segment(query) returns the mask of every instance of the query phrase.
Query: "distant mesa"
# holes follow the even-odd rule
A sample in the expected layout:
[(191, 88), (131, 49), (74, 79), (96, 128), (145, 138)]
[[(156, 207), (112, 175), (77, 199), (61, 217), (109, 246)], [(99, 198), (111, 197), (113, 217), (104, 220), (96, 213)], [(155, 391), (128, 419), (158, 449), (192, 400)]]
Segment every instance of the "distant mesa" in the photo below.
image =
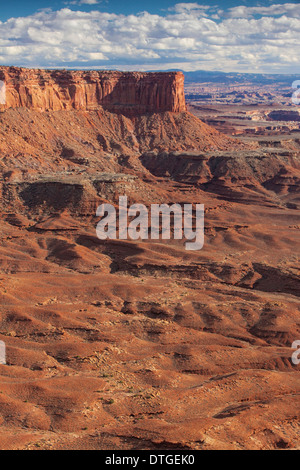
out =
[(300, 121), (300, 112), (297, 110), (275, 110), (268, 114), (268, 120), (275, 121), (280, 121), (295, 122)]

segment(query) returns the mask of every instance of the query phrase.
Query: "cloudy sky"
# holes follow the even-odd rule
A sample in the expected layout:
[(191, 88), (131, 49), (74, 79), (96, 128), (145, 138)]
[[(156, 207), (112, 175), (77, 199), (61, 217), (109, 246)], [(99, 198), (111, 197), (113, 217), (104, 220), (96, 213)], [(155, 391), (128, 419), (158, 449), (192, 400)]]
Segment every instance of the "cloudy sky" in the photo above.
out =
[(133, 70), (153, 70), (182, 69), (186, 71), (199, 70), (218, 70), (229, 72), (300, 73), (299, 59), (300, 43), (300, 2), (253, 1), (249, 0), (231, 1), (205, 0), (201, 3), (186, 2), (178, 3), (167, 0), (122, 1), (116, 0), (78, 0), (46, 1), (2, 0), (5, 5), (0, 5), (0, 64), (33, 67), (66, 68), (91, 68)]

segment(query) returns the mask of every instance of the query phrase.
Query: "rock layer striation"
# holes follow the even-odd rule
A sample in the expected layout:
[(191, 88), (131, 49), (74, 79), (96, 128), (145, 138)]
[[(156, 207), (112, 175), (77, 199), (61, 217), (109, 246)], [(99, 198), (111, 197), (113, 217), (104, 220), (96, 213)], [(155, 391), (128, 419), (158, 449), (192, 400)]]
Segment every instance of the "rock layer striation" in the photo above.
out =
[(184, 91), (184, 76), (181, 72), (153, 73), (106, 71), (87, 71), (39, 70), (11, 67), (0, 67), (0, 80), (4, 82), (6, 87), (6, 95), (5, 104), (0, 104), (0, 111), (10, 108), (18, 108), (23, 107), (43, 111), (52, 111), (76, 109), (81, 110), (95, 110), (103, 107), (111, 112), (134, 115), (168, 111), (177, 113), (186, 111), (186, 107)]

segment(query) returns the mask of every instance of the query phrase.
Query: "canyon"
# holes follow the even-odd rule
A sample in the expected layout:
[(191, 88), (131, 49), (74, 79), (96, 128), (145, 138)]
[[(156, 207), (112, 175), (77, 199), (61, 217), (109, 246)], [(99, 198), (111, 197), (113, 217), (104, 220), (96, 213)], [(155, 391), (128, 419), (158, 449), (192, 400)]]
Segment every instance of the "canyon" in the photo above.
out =
[[(283, 115), (270, 112), (298, 111), (284, 104), (212, 103), (191, 96), (182, 72), (140, 73), (27, 70), (0, 66), (0, 79), (6, 82), (6, 104), (0, 107), (0, 340), (6, 344), (7, 364), (0, 364), (0, 448), (28, 450), (107, 449), (131, 450), (300, 449), (299, 417), (300, 367), (291, 362), (293, 342), (300, 339), (300, 288), (299, 253), (300, 209), (300, 157), (299, 122), (281, 119)], [(202, 251), (186, 252), (183, 240), (98, 240), (96, 209), (102, 202), (117, 205), (121, 195), (126, 195), (130, 204), (205, 204), (205, 243)], [(271, 92), (274, 103), (279, 97)]]

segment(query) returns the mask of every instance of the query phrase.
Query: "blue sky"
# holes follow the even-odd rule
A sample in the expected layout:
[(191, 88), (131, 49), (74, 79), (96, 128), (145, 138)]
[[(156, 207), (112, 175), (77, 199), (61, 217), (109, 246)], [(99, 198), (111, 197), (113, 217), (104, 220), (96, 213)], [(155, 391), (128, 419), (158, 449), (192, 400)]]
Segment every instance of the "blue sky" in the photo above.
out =
[(33, 67), (64, 68), (91, 68), (133, 70), (151, 70), (182, 69), (188, 71), (201, 69), (244, 72), (299, 73), (300, 27), (300, 7), (298, 2), (241, 0), (237, 1), (200, 0), (201, 2), (179, 2), (167, 0), (136, 1), (98, 0), (31, 1), (9, 0), (0, 6), (0, 64)]
[[(175, 2), (171, 0), (149, 0), (139, 1), (106, 0), (98, 1), (94, 0), (78, 1), (66, 0), (62, 1), (34, 0), (29, 1), (23, 0), (13, 0), (7, 1), (3, 0), (4, 5), (0, 6), (0, 20), (4, 21), (11, 17), (31, 15), (39, 9), (50, 8), (54, 10), (58, 10), (67, 6), (73, 10), (79, 10), (86, 11), (97, 10), (126, 15), (138, 13), (145, 10), (152, 14), (157, 13), (164, 15), (167, 9), (173, 7)], [(226, 9), (241, 5), (254, 6), (261, 5), (280, 4), (285, 2), (279, 1), (269, 1), (243, 0), (239, 1), (229, 0), (222, 1), (208, 0), (199, 3), (213, 6), (218, 4), (220, 8)], [(291, 0), (289, 3), (299, 3), (299, 2)]]

